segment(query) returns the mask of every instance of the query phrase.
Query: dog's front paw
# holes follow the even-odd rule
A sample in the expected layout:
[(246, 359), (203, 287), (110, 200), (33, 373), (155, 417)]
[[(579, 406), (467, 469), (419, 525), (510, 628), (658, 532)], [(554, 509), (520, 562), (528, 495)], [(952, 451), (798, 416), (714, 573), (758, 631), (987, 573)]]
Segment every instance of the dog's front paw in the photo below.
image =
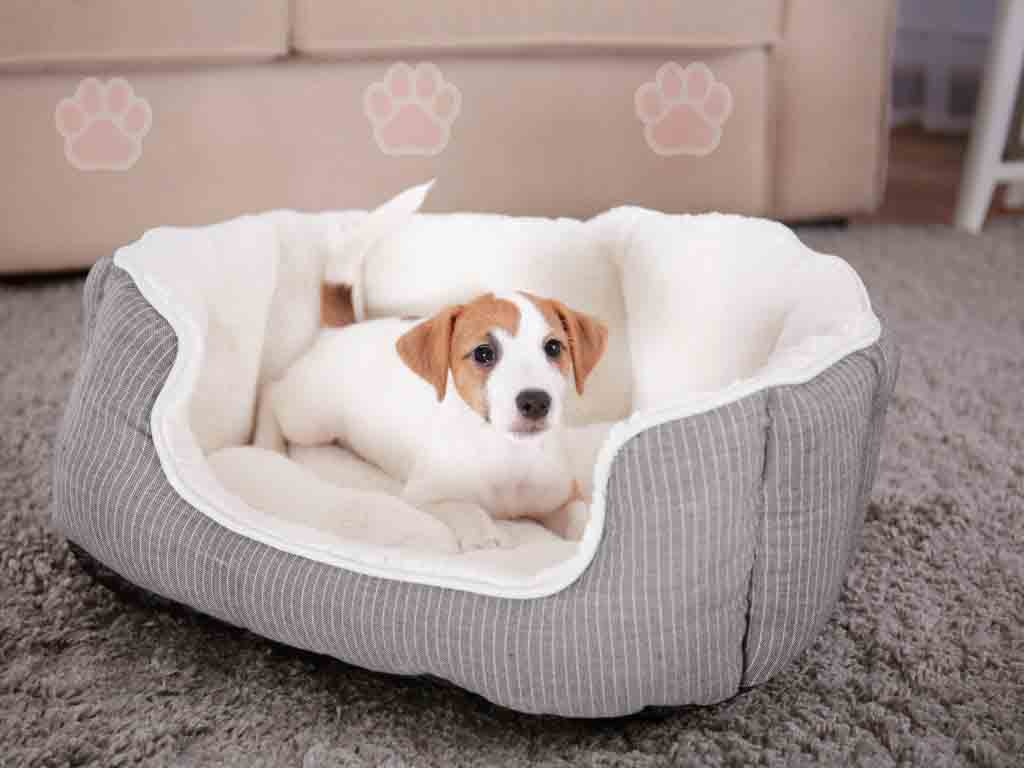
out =
[(272, 385), (269, 385), (260, 395), (256, 410), (255, 421), (255, 426), (252, 437), (252, 445), (281, 454), (287, 454), (287, 445), (276, 416), (272, 399)]
[(516, 544), (515, 539), (494, 520), (486, 510), (474, 503), (460, 502), (436, 502), (425, 506), (429, 511), (448, 526), (453, 532), (459, 544), (460, 551), (465, 552), (482, 549), (510, 548)]
[(568, 514), (568, 520), (565, 533), (565, 539), (573, 541), (580, 541), (589, 522), (589, 508), (587, 504), (581, 500), (575, 500), (569, 505)]
[(589, 520), (589, 506), (579, 498), (567, 503), (549, 515), (543, 522), (548, 529), (562, 538), (569, 541), (581, 541)]
[(488, 517), (489, 523), (465, 526), (455, 532), (462, 552), (484, 549), (497, 549), (510, 548), (515, 545), (515, 540), (510, 534)]

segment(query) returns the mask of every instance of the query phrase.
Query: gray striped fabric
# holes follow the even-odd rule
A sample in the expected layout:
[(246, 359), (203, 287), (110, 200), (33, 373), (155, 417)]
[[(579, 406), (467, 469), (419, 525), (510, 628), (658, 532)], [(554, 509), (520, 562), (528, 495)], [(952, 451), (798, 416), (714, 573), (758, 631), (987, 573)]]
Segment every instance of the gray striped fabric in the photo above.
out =
[(605, 536), (591, 565), (574, 584), (550, 598), (509, 600), (355, 574), (272, 549), (220, 527), (179, 498), (162, 475), (150, 434), (149, 413), (176, 355), (176, 336), (124, 273), (106, 260), (95, 266), (85, 287), (85, 346), (55, 454), (53, 515), (68, 536), (104, 564), (146, 589), (271, 638), (379, 671), (439, 676), (516, 710), (578, 716), (612, 716), (637, 711), (646, 705), (712, 704), (773, 675), (811, 642), (835, 603), (858, 533), (877, 458), (883, 416), (896, 370), (895, 351), (887, 339), (846, 359), (807, 384), (763, 392), (704, 414), (650, 428), (627, 443), (611, 468)]
[(803, 385), (776, 388), (766, 394), (770, 427), (767, 433), (761, 527), (752, 579), (751, 606), (744, 686), (756, 685), (770, 678), (811, 643), (830, 616), (856, 548), (877, 461), (886, 405), (895, 381), (897, 357), (887, 335), (869, 350), (849, 356)]

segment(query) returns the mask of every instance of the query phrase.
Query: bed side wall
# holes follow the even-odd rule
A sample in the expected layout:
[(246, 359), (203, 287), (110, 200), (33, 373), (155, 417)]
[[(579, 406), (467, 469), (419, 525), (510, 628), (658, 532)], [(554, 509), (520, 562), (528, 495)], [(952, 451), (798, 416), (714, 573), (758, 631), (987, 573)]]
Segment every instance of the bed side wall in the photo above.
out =
[[(164, 321), (136, 290), (127, 275), (105, 258), (94, 266), (87, 281), (84, 298), (85, 323), (82, 356), (57, 439), (54, 458), (52, 514), (56, 523), (75, 541), (108, 566), (142, 587), (165, 594), (149, 570), (146, 545), (152, 546), (161, 517), (172, 510), (166, 490), (147, 481), (161, 472), (152, 443), (148, 414), (157, 393), (170, 370), (176, 353), (176, 340)], [(155, 524), (147, 531), (144, 523)]]
[(847, 357), (807, 383), (775, 389), (768, 393), (769, 430), (765, 459), (763, 514), (751, 584), (751, 606), (745, 650), (744, 688), (767, 681), (811, 645), (832, 614), (859, 543), (866, 505), (877, 466), (885, 411), (895, 380), (899, 354), (886, 332), (873, 346)]

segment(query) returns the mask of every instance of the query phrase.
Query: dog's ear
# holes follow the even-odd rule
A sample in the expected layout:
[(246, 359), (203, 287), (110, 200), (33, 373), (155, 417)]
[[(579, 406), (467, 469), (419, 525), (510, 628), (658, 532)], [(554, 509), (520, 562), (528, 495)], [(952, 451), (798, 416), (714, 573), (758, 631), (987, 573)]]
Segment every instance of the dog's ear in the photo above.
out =
[(604, 324), (592, 316), (572, 310), (560, 302), (551, 299), (552, 305), (567, 335), (570, 353), (573, 364), (576, 390), (581, 396), (584, 391), (584, 382), (599, 362), (607, 347), (608, 330)]
[(440, 402), (445, 397), (450, 358), (451, 341), (455, 322), (462, 309), (462, 305), (454, 305), (445, 308), (429, 320), (419, 323), (397, 340), (396, 348), (400, 358), (411, 370), (424, 379), (434, 387)]

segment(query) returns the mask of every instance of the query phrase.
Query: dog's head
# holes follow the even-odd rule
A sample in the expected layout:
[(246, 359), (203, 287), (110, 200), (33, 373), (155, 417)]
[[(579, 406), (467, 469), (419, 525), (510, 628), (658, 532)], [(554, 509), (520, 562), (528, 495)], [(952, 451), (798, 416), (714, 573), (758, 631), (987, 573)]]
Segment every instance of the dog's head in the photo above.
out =
[(567, 382), (571, 382), (582, 395), (585, 381), (606, 350), (607, 328), (597, 319), (573, 310), (559, 302), (521, 292), (501, 296), (486, 294), (467, 304), (451, 306), (413, 327), (397, 341), (397, 352), (406, 365), (435, 388), (439, 400), (445, 399), (449, 369), (458, 395), (488, 423), (516, 438), (541, 434), (549, 427), (560, 423)]

